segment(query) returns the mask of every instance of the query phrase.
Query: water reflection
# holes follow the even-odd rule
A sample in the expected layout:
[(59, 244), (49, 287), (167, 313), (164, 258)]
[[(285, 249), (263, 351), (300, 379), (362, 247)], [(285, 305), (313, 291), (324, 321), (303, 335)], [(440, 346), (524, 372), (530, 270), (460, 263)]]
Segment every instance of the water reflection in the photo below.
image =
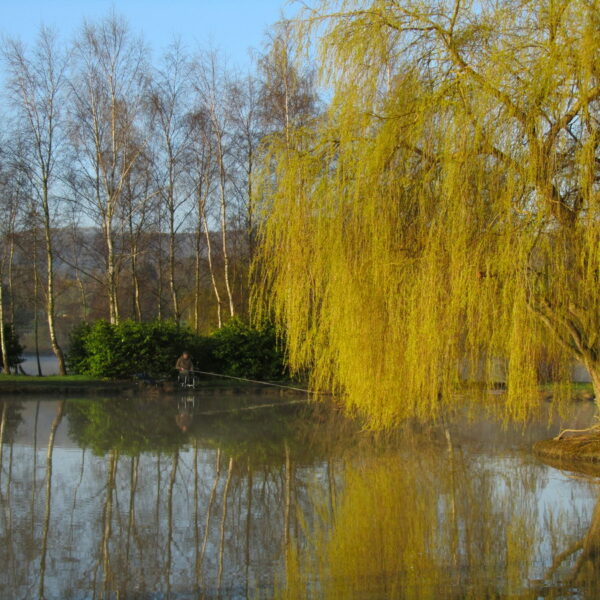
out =
[(334, 411), (296, 406), (255, 410), (264, 398), (244, 396), (224, 398), (156, 397), (127, 399), (1, 402), (0, 436), (0, 597), (5, 598), (377, 598), (594, 597), (599, 589), (600, 518), (594, 474), (574, 476), (535, 461), (528, 452), (531, 442), (550, 434), (545, 416), (525, 429), (503, 429), (495, 419), (486, 415), (448, 417), (444, 424), (408, 427), (394, 435), (376, 436), (358, 431)]

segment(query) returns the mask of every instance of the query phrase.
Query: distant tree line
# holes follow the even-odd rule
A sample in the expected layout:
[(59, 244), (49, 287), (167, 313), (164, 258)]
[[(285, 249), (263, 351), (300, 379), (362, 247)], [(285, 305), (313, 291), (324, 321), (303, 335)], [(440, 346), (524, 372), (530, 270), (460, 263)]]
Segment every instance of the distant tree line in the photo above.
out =
[[(79, 322), (103, 318), (114, 325), (125, 319), (140, 321), (167, 318), (186, 323), (197, 333), (221, 326), (228, 318), (247, 314), (249, 270), (255, 251), (257, 220), (253, 180), (267, 140), (288, 135), (292, 127), (300, 127), (317, 116), (318, 104), (312, 69), (299, 61), (288, 23), (276, 24), (249, 72), (242, 74), (226, 67), (225, 60), (216, 50), (202, 50), (191, 54), (179, 43), (173, 43), (153, 62), (146, 40), (135, 36), (123, 18), (113, 15), (97, 22), (85, 22), (74, 39), (63, 43), (55, 32), (42, 27), (32, 48), (12, 38), (2, 45), (4, 91), (0, 143), (0, 319), (26, 335), (30, 349), (51, 345), (61, 373), (65, 372), (64, 342), (70, 329)], [(8, 371), (7, 339), (0, 335), (3, 370)]]

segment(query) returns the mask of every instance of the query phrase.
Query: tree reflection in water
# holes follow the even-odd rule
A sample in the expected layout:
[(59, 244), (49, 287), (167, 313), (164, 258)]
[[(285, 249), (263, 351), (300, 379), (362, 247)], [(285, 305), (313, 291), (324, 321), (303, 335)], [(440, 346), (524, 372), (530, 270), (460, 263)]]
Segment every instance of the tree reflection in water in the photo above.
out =
[[(241, 397), (231, 402), (231, 412), (217, 414), (186, 400), (185, 431), (181, 426), (182, 402), (157, 397), (148, 399), (2, 403), (0, 486), (0, 597), (197, 598), (451, 598), (592, 596), (599, 590), (600, 508), (593, 509), (596, 491), (590, 482), (568, 477), (534, 460), (526, 450), (532, 439), (549, 435), (543, 424), (509, 432), (482, 414), (473, 422), (448, 418), (448, 426), (409, 426), (394, 434), (379, 436), (357, 431), (356, 426), (322, 407), (245, 410), (246, 405), (262, 399)], [(561, 504), (560, 495), (573, 499)]]

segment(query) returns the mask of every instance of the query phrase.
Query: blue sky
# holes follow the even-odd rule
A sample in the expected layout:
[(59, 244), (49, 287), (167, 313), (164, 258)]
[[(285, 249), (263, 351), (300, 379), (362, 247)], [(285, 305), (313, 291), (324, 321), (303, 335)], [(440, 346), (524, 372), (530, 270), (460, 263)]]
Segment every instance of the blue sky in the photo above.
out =
[(56, 28), (63, 38), (70, 39), (80, 26), (84, 19), (93, 20), (107, 15), (113, 9), (128, 20), (134, 32), (143, 34), (146, 42), (157, 54), (172, 41), (174, 37), (179, 37), (191, 51), (198, 47), (212, 46), (225, 52), (231, 64), (244, 68), (249, 64), (249, 48), (260, 49), (269, 25), (278, 20), (283, 12), (288, 17), (296, 9), (284, 0), (26, 0), (0, 0), (0, 34), (4, 36), (19, 37), (27, 43), (33, 41), (41, 23)]

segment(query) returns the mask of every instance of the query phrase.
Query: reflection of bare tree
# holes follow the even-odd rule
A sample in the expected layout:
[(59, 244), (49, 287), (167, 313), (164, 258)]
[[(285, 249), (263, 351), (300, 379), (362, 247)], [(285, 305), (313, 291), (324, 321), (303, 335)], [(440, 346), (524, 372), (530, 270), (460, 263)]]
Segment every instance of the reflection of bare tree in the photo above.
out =
[(195, 583), (196, 589), (198, 592), (200, 585), (200, 580), (198, 564), (199, 560), (200, 538), (199, 513), (199, 484), (198, 461), (198, 456), (199, 452), (198, 447), (198, 440), (194, 438), (194, 455), (193, 462), (194, 484), (194, 493), (193, 497), (194, 503), (193, 515), (194, 529), (195, 564)]
[(177, 475), (177, 472), (179, 460), (179, 452), (177, 449), (173, 456), (172, 463), (172, 467), (170, 475), (167, 499), (167, 542), (165, 568), (165, 578), (167, 589), (167, 598), (170, 598), (171, 590), (172, 547), (173, 539), (173, 492)]
[(36, 403), (36, 407), (34, 419), (33, 446), (33, 468), (32, 489), (30, 509), (31, 517), (31, 536), (34, 537), (35, 515), (35, 501), (37, 489), (36, 481), (37, 465), (37, 436), (40, 403), (39, 399)]
[(161, 453), (159, 452), (157, 457), (156, 466), (156, 515), (157, 533), (160, 529), (160, 502), (161, 492), (160, 494), (161, 486)]
[(202, 565), (204, 558), (208, 540), (211, 516), (217, 490), (221, 467), (221, 451), (219, 448), (217, 452), (215, 474), (214, 482), (212, 487), (206, 512), (204, 537), (203, 538), (201, 550), (196, 559), (196, 572), (198, 584), (202, 581)]
[(3, 461), (2, 463), (3, 455), (3, 449), (6, 425), (8, 410), (8, 402), (4, 401), (6, 402), (2, 402), (2, 414), (0, 424), (0, 482), (1, 480), (2, 473), (2, 469)]
[(227, 504), (228, 496), (234, 464), (234, 459), (230, 457), (228, 468), (227, 477), (223, 493), (222, 514), (220, 529), (220, 534), (219, 557), (218, 565), (217, 584), (219, 588), (221, 587), (223, 571), (224, 552), (224, 548), (227, 514)]
[[(13, 445), (11, 439), (7, 472), (6, 491), (4, 495), (0, 487), (0, 506), (2, 507), (3, 523), (0, 531), (4, 530), (6, 539), (12, 541), (13, 537), (12, 524), (12, 504), (11, 500), (12, 478), (12, 461)], [(0, 429), (0, 484), (4, 468), (3, 459), (3, 448), (6, 443), (6, 431), (8, 419), (8, 414), (9, 402), (3, 402), (2, 415)], [(11, 543), (8, 548), (10, 558), (13, 559), (13, 544)]]
[(110, 552), (110, 543), (112, 532), (112, 520), (114, 496), (115, 484), (117, 472), (118, 458), (118, 451), (112, 449), (109, 454), (109, 460), (107, 481), (106, 488), (106, 498), (102, 516), (103, 528), (101, 547), (102, 550), (101, 555), (103, 574), (103, 592), (105, 597), (109, 596), (110, 584), (112, 575), (111, 571)]
[(251, 551), (251, 532), (252, 510), (252, 497), (253, 479), (252, 466), (248, 458), (247, 467), (247, 491), (246, 514), (246, 533), (245, 556), (245, 594), (247, 599), (249, 596), (249, 574)]
[(128, 513), (127, 532), (125, 550), (125, 581), (129, 580), (130, 560), (130, 551), (132, 534), (135, 524), (135, 498), (138, 482), (139, 456), (133, 456), (130, 460), (129, 504), (128, 509)]
[(56, 432), (62, 420), (64, 412), (65, 402), (64, 400), (58, 404), (57, 413), (51, 425), (46, 458), (46, 494), (45, 511), (39, 570), (40, 574), (38, 593), (40, 599), (44, 599), (44, 590), (46, 567), (47, 549), (51, 509), (52, 468), (53, 466), (52, 459)]

